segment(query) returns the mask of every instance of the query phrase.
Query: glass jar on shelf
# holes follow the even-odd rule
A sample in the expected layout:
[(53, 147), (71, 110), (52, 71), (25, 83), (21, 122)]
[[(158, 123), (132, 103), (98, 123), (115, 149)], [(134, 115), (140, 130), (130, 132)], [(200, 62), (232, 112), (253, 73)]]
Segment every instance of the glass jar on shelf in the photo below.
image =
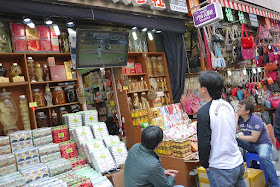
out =
[(1, 62), (0, 65), (0, 75), (1, 77), (5, 77), (7, 74), (7, 70), (6, 69), (2, 64)]
[(37, 112), (36, 116), (37, 126), (37, 127), (41, 128), (43, 127), (47, 127), (49, 126), (48, 119), (44, 112)]
[(76, 92), (74, 86), (70, 85), (66, 87), (65, 87), (64, 91), (65, 93), (66, 101), (69, 103), (76, 102), (77, 100)]
[(36, 63), (35, 66), (35, 72), (37, 79), (38, 82), (42, 82), (43, 80), (43, 71), (40, 64), (38, 63)]
[(43, 80), (46, 81), (51, 81), (50, 76), (50, 72), (48, 67), (47, 64), (44, 64), (43, 75)]
[(44, 93), (39, 90), (41, 89), (33, 89), (33, 95), (32, 93), (33, 97), (33, 102), (36, 102), (37, 103), (37, 107), (42, 107), (46, 105), (44, 97)]
[(23, 124), (24, 128), (24, 130), (29, 130), (31, 129), (30, 124), (29, 112), (27, 103), (26, 96), (24, 95), (20, 95), (19, 98), (19, 106), (21, 114)]
[(28, 67), (28, 72), (30, 81), (32, 82), (36, 82), (35, 75), (35, 70), (34, 61), (32, 57), (28, 57), (27, 63)]
[(22, 69), (21, 68), (17, 63), (13, 63), (11, 67), (10, 68), (10, 74), (13, 78), (14, 77), (22, 75)]
[(60, 106), (58, 115), (59, 117), (59, 124), (62, 125), (64, 124), (62, 117), (64, 114), (68, 114), (68, 112), (65, 107), (61, 107)]
[(48, 83), (47, 86), (45, 88), (45, 92), (44, 97), (47, 102), (47, 106), (53, 106), (52, 100), (53, 98), (53, 96), (50, 90), (49, 85)]
[(12, 100), (11, 94), (10, 92), (6, 92), (6, 91), (4, 88), (2, 93), (0, 93), (0, 122), (2, 123), (4, 131), (13, 129), (17, 129), (17, 125), (16, 124), (18, 116), (18, 110), (13, 99)]
[(153, 56), (152, 58), (151, 56), (152, 68), (153, 76), (157, 76), (158, 74), (157, 62), (157, 58)]
[(65, 94), (62, 88), (58, 86), (59, 87), (55, 87), (53, 92), (53, 96), (54, 104), (56, 105), (65, 104), (66, 102), (65, 98)]
[(153, 65), (150, 57), (147, 57), (147, 65), (148, 73), (151, 77), (153, 74)]
[(51, 121), (52, 119), (52, 125), (54, 126), (58, 126), (59, 125), (59, 121), (58, 116), (54, 109), (52, 109), (52, 116), (51, 114), (52, 118)]
[(162, 60), (162, 57), (160, 56), (158, 57), (157, 58), (157, 65), (158, 75), (164, 75), (164, 68)]

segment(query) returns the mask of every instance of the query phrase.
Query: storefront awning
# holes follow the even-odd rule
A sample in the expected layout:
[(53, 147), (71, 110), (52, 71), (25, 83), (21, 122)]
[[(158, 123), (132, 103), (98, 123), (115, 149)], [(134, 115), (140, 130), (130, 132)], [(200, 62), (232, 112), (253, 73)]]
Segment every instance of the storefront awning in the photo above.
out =
[(225, 7), (241, 11), (252, 14), (258, 15), (263, 17), (272, 18), (270, 19), (280, 20), (280, 14), (277, 13), (269, 10), (246, 3), (242, 2), (239, 2), (231, 0), (209, 0), (209, 3), (218, 2), (223, 6), (221, 7)]

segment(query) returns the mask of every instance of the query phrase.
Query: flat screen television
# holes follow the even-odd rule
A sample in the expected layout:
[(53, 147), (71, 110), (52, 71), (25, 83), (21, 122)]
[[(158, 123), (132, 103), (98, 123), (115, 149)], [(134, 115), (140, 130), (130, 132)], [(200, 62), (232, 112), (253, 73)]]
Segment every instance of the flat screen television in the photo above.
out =
[(99, 31), (88, 29), (77, 29), (76, 60), (77, 68), (83, 68), (106, 67), (114, 67), (127, 66), (128, 46), (129, 33), (127, 32), (102, 31)]

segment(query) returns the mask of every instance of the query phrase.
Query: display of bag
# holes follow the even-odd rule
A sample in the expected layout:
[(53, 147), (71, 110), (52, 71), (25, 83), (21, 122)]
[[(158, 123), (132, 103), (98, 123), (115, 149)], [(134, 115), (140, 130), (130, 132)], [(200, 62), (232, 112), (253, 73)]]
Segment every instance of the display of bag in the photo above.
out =
[(251, 59), (253, 60), (254, 58), (254, 50), (251, 46), (251, 48), (243, 48), (243, 46), (241, 50), (242, 56), (244, 60)]
[(265, 106), (264, 104), (265, 108), (271, 108), (271, 105), (270, 100), (265, 100)]
[[(242, 24), (241, 40), (241, 45), (244, 49), (251, 48), (253, 47), (254, 43), (254, 39), (250, 32), (245, 23)], [(246, 38), (244, 35), (245, 32)]]
[(265, 65), (264, 62), (263, 56), (259, 56), (259, 57), (256, 61), (257, 68), (258, 67), (263, 67)]
[(214, 61), (214, 65), (213, 68), (224, 68), (226, 67), (224, 58), (223, 58), (220, 47), (219, 46), (215, 41), (214, 43), (215, 53), (215, 57), (216, 57)]
[(263, 67), (265, 67), (265, 71), (276, 71), (278, 67), (276, 62), (275, 61), (273, 62), (268, 63)]
[(267, 39), (272, 39), (272, 37), (270, 33), (267, 25), (263, 25), (262, 22), (259, 26), (258, 31), (258, 35), (260, 40)]
[(276, 99), (271, 99), (270, 101), (272, 109), (273, 108), (278, 108), (279, 102), (280, 102), (280, 98), (274, 98)]
[(263, 57), (264, 63), (268, 63), (269, 61), (269, 55), (268, 54), (264, 54)]
[(242, 100), (243, 98), (244, 91), (242, 90), (238, 90), (237, 93), (237, 98), (238, 100)]
[(232, 40), (233, 42), (233, 38), (231, 29), (227, 28), (226, 31), (225, 47), (225, 50), (226, 48), (225, 52), (232, 52), (233, 45)]
[(260, 44), (257, 48), (259, 54), (261, 57), (264, 53), (263, 52), (263, 46), (261, 45)]

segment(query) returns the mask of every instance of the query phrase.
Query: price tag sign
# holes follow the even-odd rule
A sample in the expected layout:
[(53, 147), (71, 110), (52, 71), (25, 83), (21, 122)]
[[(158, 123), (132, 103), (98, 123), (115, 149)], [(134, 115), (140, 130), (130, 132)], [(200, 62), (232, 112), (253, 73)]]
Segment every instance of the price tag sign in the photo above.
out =
[(99, 145), (94, 145), (94, 148), (99, 148)]
[(121, 153), (119, 152), (122, 152), (122, 150), (123, 149), (119, 148), (118, 147), (117, 152)]
[(98, 131), (103, 131), (103, 128), (98, 128)]
[(66, 149), (66, 153), (71, 153), (73, 151), (72, 148), (68, 148), (70, 149)]
[(85, 132), (80, 133), (85, 136), (88, 134)]
[(29, 105), (30, 108), (37, 107), (37, 102), (30, 102)]
[(106, 155), (101, 155), (100, 158), (102, 159), (106, 159)]
[(80, 120), (77, 119), (72, 120), (76, 123)]
[(64, 137), (64, 133), (59, 133), (58, 136), (59, 138), (63, 138)]
[(94, 120), (94, 117), (89, 117), (89, 120)]

